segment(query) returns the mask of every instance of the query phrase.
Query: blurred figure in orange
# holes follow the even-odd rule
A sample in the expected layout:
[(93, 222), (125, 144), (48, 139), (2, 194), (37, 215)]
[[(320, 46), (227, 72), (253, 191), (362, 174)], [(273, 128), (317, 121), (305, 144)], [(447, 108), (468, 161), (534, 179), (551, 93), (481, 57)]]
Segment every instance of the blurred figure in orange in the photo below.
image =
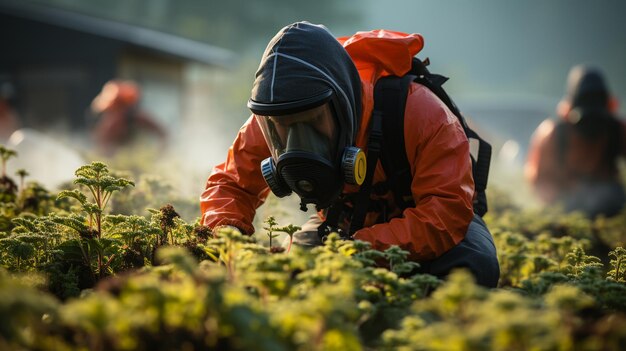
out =
[(532, 137), (527, 162), (525, 168), (525, 176), (532, 185), (539, 198), (546, 204), (561, 204), (566, 211), (581, 211), (591, 218), (601, 215), (612, 216), (620, 212), (626, 202), (626, 195), (619, 175), (618, 160), (626, 156), (626, 122), (617, 118), (618, 104), (616, 98), (611, 95), (601, 71), (595, 68), (580, 65), (572, 68), (569, 74), (566, 89), (566, 94), (557, 107), (557, 119), (547, 119), (539, 125)]
[(14, 107), (14, 103), (16, 96), (15, 88), (11, 82), (7, 80), (0, 80), (0, 142), (3, 142), (7, 141), (13, 132), (18, 129), (20, 124), (17, 113)]
[(130, 145), (138, 141), (140, 132), (147, 132), (158, 137), (159, 145), (162, 149), (165, 145), (167, 135), (165, 129), (146, 112), (138, 107), (141, 96), (141, 89), (135, 82), (128, 80), (111, 80), (105, 84), (99, 95), (95, 97), (91, 105), (92, 112), (97, 115), (99, 119), (94, 128), (92, 136), (100, 152), (105, 155), (112, 156), (121, 147)]

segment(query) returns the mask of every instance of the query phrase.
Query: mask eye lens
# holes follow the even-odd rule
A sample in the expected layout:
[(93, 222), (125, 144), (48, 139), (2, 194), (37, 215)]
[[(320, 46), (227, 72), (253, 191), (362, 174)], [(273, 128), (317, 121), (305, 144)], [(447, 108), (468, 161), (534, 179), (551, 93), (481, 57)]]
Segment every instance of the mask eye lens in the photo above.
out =
[(331, 112), (329, 108), (325, 108), (327, 109), (321, 111), (313, 118), (312, 123), (316, 130), (326, 137), (327, 137), (330, 142), (334, 139), (334, 134), (335, 130), (334, 119)]
[(274, 115), (256, 116), (267, 143), (270, 148), (273, 158), (277, 161), (282, 154), (290, 150), (294, 150), (315, 153), (329, 161), (334, 163), (338, 132), (336, 120), (330, 101), (324, 104), (311, 109), (289, 114), (280, 114)]
[(281, 121), (280, 119), (272, 117), (269, 117), (269, 120), (273, 126), (274, 129), (278, 135), (277, 134), (279, 141), (280, 139), (281, 145), (285, 143), (287, 137), (289, 124), (284, 121), (285, 120)]

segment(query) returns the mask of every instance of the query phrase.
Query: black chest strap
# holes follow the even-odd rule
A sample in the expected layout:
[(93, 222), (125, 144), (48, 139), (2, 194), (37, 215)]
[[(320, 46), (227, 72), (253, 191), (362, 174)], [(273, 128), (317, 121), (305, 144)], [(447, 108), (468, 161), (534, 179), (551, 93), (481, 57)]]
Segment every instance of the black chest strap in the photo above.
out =
[(375, 109), (372, 114), (370, 122), (370, 130), (367, 148), (367, 165), (366, 176), (358, 191), (352, 199), (353, 209), (349, 228), (347, 232), (343, 231), (338, 224), (340, 219), (347, 209), (345, 203), (346, 199), (342, 197), (332, 203), (326, 212), (326, 220), (322, 223), (318, 229), (318, 234), (323, 242), (326, 236), (332, 232), (337, 232), (342, 237), (346, 239), (351, 237), (358, 229), (362, 228), (370, 203), (370, 195), (372, 188), (372, 181), (381, 150), (382, 146), (382, 114)]
[[(385, 162), (384, 169), (402, 169), (402, 167), (395, 168), (385, 164), (393, 161), (386, 158), (380, 158), (381, 152), (388, 154), (394, 150), (384, 150), (385, 147), (391, 148), (404, 146), (404, 140), (384, 141), (383, 135), (393, 135), (392, 131), (395, 129), (404, 130), (403, 125), (395, 125), (403, 122), (403, 118), (392, 118), (398, 114), (403, 116), (407, 93), (406, 86), (417, 77), (408, 75), (401, 78), (393, 77), (379, 79), (375, 86), (375, 96), (374, 107), (370, 121), (367, 151), (367, 170), (365, 179), (353, 201), (352, 215), (348, 232), (344, 233), (339, 229), (338, 222), (342, 212), (346, 210), (343, 199), (338, 200), (330, 206), (326, 214), (326, 221), (318, 228), (318, 233), (322, 239), (331, 232), (336, 231), (342, 236), (349, 237), (362, 228), (370, 205), (370, 197), (372, 190), (372, 182), (378, 161)], [(397, 175), (393, 175), (392, 178), (400, 177), (405, 178), (401, 181), (388, 182), (393, 186), (401, 186), (411, 179), (410, 171), (399, 171)], [(398, 150), (397, 155), (404, 155), (405, 159), (402, 164), (408, 164), (405, 150)], [(400, 193), (400, 189), (393, 189), (394, 194)]]
[(383, 136), (382, 123), (384, 117), (380, 111), (375, 106), (371, 117), (370, 128), (367, 150), (367, 172), (364, 181), (361, 185), (354, 202), (354, 209), (352, 218), (350, 224), (349, 235), (353, 235), (355, 232), (363, 227), (364, 221), (370, 205), (370, 196), (372, 188), (372, 183), (375, 171), (382, 149)]

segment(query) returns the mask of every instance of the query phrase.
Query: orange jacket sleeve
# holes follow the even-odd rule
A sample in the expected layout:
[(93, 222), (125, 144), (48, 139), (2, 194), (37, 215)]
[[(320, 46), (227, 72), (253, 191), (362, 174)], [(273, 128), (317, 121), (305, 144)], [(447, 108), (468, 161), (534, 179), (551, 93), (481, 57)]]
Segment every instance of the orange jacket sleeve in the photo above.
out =
[(402, 217), (393, 219), (389, 222), (362, 229), (355, 233), (355, 238), (370, 242), (375, 249), (383, 250), (392, 245), (397, 245), (410, 252), (412, 259), (425, 260), (436, 258), (453, 247), (463, 239), (473, 215), (472, 201), (474, 189), (469, 152), (469, 142), (456, 116), (428, 89), (418, 84), (413, 84), (410, 89), (405, 112), (405, 145), (413, 177), (411, 187), (416, 206), (404, 210)]
[(252, 115), (240, 129), (236, 138), (228, 152), (226, 161), (214, 167), (208, 179), (200, 200), (202, 217), (200, 222), (212, 228), (221, 225), (231, 225), (236, 227), (246, 234), (251, 234), (255, 231), (252, 223), (256, 210), (265, 200), (269, 193), (269, 189), (261, 173), (260, 166), (261, 161), (271, 155), (255, 118)]

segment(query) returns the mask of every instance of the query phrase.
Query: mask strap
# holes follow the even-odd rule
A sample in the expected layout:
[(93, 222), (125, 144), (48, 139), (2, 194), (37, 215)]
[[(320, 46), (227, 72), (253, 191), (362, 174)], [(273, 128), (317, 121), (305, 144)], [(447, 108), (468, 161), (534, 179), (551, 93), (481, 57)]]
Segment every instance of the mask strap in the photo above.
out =
[(350, 223), (350, 227), (347, 233), (338, 228), (338, 221), (340, 216), (344, 209), (344, 201), (341, 197), (331, 205), (328, 210), (326, 215), (326, 219), (318, 228), (318, 234), (323, 242), (330, 232), (338, 232), (342, 238), (349, 239), (358, 230), (362, 228), (370, 203), (370, 195), (372, 188), (372, 182), (375, 169), (377, 163), (380, 155), (382, 144), (382, 114), (375, 110), (372, 114), (368, 143), (367, 158), (367, 169), (365, 179), (353, 201), (354, 209)]

